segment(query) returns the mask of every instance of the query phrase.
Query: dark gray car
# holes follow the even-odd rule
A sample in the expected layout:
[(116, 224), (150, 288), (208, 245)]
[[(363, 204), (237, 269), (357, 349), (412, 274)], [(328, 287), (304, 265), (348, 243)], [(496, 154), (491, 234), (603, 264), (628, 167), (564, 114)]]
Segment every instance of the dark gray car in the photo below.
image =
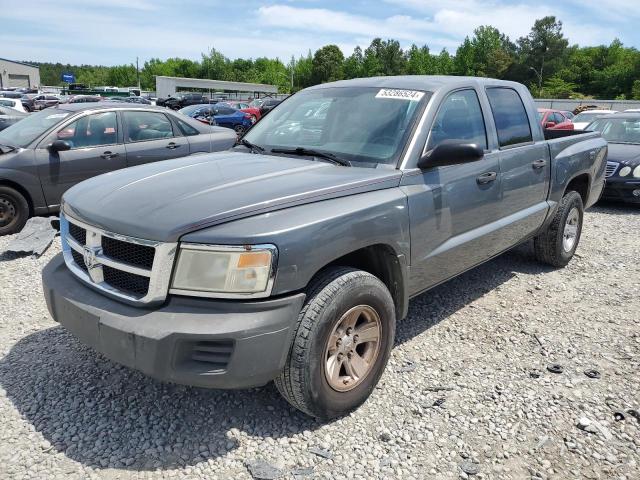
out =
[(77, 183), (97, 175), (132, 166), (201, 153), (225, 150), (233, 146), (236, 140), (236, 133), (220, 127), (211, 127), (161, 108), (128, 104), (106, 103), (102, 104), (64, 104), (30, 115), (20, 122), (0, 132), (0, 235), (13, 233), (20, 230), (30, 215), (54, 213), (58, 210), (63, 192)]
[(568, 264), (579, 244), (585, 208), (596, 202), (603, 188), (607, 146), (598, 132), (542, 131), (533, 99), (524, 85), (497, 80), (456, 77), (406, 76), (359, 79), (319, 85), (294, 94), (255, 125), (234, 150), (148, 165), (91, 179), (65, 193), (60, 224), (63, 251), (43, 271), (44, 292), (52, 317), (80, 339), (113, 360), (167, 381), (216, 388), (253, 387), (274, 380), (280, 393), (295, 407), (318, 418), (341, 416), (365, 401), (381, 377), (394, 342), (396, 321), (407, 316), (409, 299), (532, 238), (538, 260), (559, 268)]

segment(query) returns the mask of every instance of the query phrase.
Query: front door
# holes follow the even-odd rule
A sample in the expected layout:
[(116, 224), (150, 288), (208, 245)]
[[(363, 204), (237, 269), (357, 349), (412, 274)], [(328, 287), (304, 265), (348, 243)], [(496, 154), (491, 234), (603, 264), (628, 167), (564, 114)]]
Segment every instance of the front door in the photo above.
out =
[(186, 138), (179, 131), (175, 131), (173, 126), (167, 115), (161, 112), (153, 112), (136, 110), (122, 111), (125, 135), (126, 159), (128, 166), (132, 166), (189, 155), (189, 144)]
[(472, 143), (482, 147), (485, 152), (484, 157), (478, 160), (462, 164), (428, 168), (419, 172), (409, 173), (403, 177), (402, 187), (407, 194), (411, 221), (411, 255), (410, 294), (416, 294), (486, 260), (498, 253), (494, 236), (496, 225), (500, 220), (501, 183), (499, 150), (488, 142), (485, 124), (486, 118), (475, 90), (466, 89), (453, 92), (443, 102), (434, 120), (425, 152), (429, 151), (441, 143)]
[[(113, 111), (85, 115), (67, 124), (40, 144), (36, 151), (38, 170), (47, 204), (51, 206), (59, 205), (63, 193), (72, 186), (86, 179), (115, 170), (126, 167), (125, 149), (118, 128), (117, 115)], [(51, 152), (46, 148), (51, 142), (58, 139), (70, 143), (71, 149), (67, 151)]]

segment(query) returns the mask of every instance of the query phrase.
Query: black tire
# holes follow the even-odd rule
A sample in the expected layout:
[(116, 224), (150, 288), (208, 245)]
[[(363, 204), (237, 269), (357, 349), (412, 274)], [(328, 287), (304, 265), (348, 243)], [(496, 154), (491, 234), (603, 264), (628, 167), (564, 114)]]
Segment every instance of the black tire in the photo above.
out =
[[(540, 261), (556, 267), (563, 267), (567, 265), (573, 256), (578, 246), (581, 234), (584, 215), (584, 209), (581, 196), (576, 191), (570, 191), (565, 194), (560, 203), (553, 219), (548, 228), (534, 239), (534, 246), (536, 258)], [(576, 236), (572, 246), (567, 249), (564, 241), (565, 227), (568, 218), (574, 209), (577, 209), (578, 215)]]
[(29, 217), (29, 205), (27, 200), (21, 193), (10, 187), (0, 185), (0, 236), (7, 235), (19, 232), (24, 226)]
[[(321, 272), (311, 284), (305, 304), (299, 315), (295, 334), (284, 369), (275, 381), (276, 386), (284, 398), (294, 407), (311, 416), (325, 420), (345, 415), (360, 405), (367, 399), (378, 382), (387, 363), (394, 341), (396, 317), (393, 300), (386, 286), (376, 277), (364, 271), (343, 267), (334, 267)], [(331, 387), (325, 375), (325, 369), (328, 340), (336, 324), (343, 315), (352, 309), (363, 305), (372, 308), (378, 315), (380, 328), (379, 347), (367, 373), (349, 391), (338, 391)]]

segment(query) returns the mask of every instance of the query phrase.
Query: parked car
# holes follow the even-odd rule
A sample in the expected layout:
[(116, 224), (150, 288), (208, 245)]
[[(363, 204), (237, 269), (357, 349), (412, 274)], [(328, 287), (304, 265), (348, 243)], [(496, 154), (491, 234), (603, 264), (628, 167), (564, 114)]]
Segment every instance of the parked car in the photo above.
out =
[(213, 103), (209, 101), (208, 97), (197, 93), (189, 94), (180, 95), (176, 97), (170, 97), (163, 99), (157, 99), (156, 104), (159, 106), (170, 108), (174, 110), (178, 110), (187, 106), (194, 105)]
[(235, 109), (223, 103), (211, 105), (196, 105), (183, 108), (179, 112), (208, 125), (213, 117), (216, 125), (233, 129), (240, 135), (247, 131), (253, 124), (250, 114)]
[(0, 106), (0, 131), (5, 129), (10, 126), (25, 118), (29, 114), (22, 112), (18, 111), (12, 108)]
[(20, 231), (30, 214), (49, 214), (58, 211), (62, 194), (70, 187), (90, 177), (122, 168), (200, 153), (227, 149), (234, 145), (237, 136), (227, 129), (207, 126), (193, 120), (157, 107), (102, 102), (87, 104), (64, 104), (33, 114), (0, 132), (0, 236)]
[(0, 106), (12, 109), (22, 113), (27, 113), (20, 98), (17, 99), (13, 98), (8, 98), (0, 97)]
[(612, 110), (606, 110), (594, 109), (581, 112), (574, 117), (572, 121), (574, 125), (574, 129), (579, 130), (583, 130), (595, 119), (604, 115), (613, 114), (619, 112)]
[(60, 98), (55, 95), (49, 94), (25, 94), (21, 97), (21, 101), (26, 111), (30, 112), (37, 111), (56, 105), (60, 103)]
[[(65, 193), (60, 225), (63, 250), (43, 271), (44, 294), (51, 316), (82, 341), (117, 362), (170, 382), (217, 388), (249, 388), (274, 380), (279, 392), (295, 407), (319, 419), (341, 416), (364, 402), (380, 379), (394, 343), (396, 321), (407, 317), (409, 299), (533, 237), (537, 259), (559, 268), (569, 263), (580, 241), (584, 209), (597, 201), (604, 184), (607, 145), (598, 132), (545, 131), (541, 127), (534, 102), (525, 86), (512, 82), (462, 77), (401, 76), (358, 79), (318, 85), (298, 92), (255, 125), (232, 151), (175, 160), (121, 171), (86, 181)], [(306, 128), (287, 130), (289, 117), (323, 101), (329, 104), (323, 123), (314, 118), (312, 129), (322, 129), (322, 136), (307, 140)]]
[(254, 108), (258, 108), (260, 112), (261, 116), (264, 115), (282, 102), (282, 100), (271, 98), (262, 98), (253, 100), (249, 105)]
[(4, 98), (19, 99), (21, 98), (23, 94), (21, 92), (10, 90), (9, 91), (5, 90), (6, 91), (0, 91), (0, 98)]
[(572, 111), (566, 111), (560, 110), (560, 113), (570, 120), (574, 120), (572, 119), (576, 116), (575, 115)]
[(596, 119), (586, 128), (589, 130), (598, 131), (608, 143), (608, 158), (606, 170), (606, 182), (602, 197), (605, 200), (612, 200), (640, 204), (640, 113), (631, 112), (604, 116)]
[(574, 126), (571, 120), (564, 115), (561, 111), (542, 108), (538, 108), (538, 113), (543, 129), (560, 130), (574, 130)]
[(91, 103), (100, 102), (104, 100), (105, 98), (101, 96), (97, 95), (72, 95), (64, 102), (68, 104), (85, 103)]
[(250, 115), (250, 119), (252, 124), (256, 123), (261, 117), (260, 109), (255, 107), (251, 107), (248, 102), (232, 101), (225, 101), (221, 102), (233, 108), (241, 111)]

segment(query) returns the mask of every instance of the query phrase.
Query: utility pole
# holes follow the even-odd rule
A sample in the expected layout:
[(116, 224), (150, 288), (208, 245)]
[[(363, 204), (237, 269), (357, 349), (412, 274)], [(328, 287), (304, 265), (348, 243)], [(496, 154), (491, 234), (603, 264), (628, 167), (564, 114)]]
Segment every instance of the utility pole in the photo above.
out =
[(139, 67), (139, 59), (140, 58), (136, 57), (136, 65), (137, 83), (138, 89), (141, 90), (140, 78)]

